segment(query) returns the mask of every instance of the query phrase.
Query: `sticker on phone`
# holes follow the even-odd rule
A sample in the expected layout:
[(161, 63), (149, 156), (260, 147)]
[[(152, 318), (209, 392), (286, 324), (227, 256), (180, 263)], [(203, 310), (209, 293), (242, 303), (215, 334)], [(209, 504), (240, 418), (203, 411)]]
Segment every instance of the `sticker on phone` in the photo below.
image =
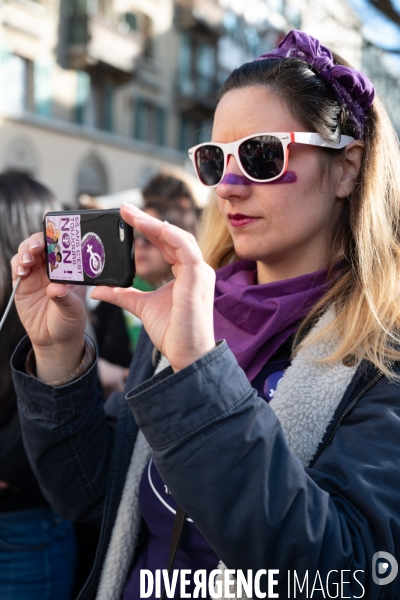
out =
[(82, 261), (81, 240), (80, 215), (72, 214), (68, 216), (55, 216), (45, 217), (46, 229), (47, 257), (50, 276), (54, 279), (69, 281), (84, 281)]
[(100, 275), (103, 270), (105, 261), (105, 254), (104, 247), (101, 240), (98, 235), (92, 232), (89, 232), (83, 237), (81, 245), (82, 249), (82, 254), (83, 270), (89, 277), (94, 278)]

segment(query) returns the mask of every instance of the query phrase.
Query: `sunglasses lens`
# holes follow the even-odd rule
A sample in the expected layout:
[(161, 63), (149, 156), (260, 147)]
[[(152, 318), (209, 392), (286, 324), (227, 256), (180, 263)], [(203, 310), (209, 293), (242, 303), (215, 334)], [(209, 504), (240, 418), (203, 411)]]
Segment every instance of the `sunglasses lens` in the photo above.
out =
[(264, 135), (249, 139), (242, 143), (239, 149), (239, 157), (242, 165), (246, 173), (253, 178), (262, 181), (266, 181), (274, 178), (278, 176), (282, 173), (284, 166), (284, 149), (281, 140), (274, 136)]
[(202, 183), (207, 186), (212, 186), (216, 185), (221, 181), (224, 167), (224, 155), (222, 149), (217, 146), (210, 144), (203, 146), (196, 151), (195, 157), (195, 161), (199, 178)]

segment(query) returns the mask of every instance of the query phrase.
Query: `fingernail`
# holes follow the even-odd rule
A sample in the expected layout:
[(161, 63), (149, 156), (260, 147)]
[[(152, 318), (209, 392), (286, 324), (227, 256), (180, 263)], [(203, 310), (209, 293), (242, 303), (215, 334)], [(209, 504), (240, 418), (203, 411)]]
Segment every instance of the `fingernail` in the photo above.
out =
[(139, 209), (135, 205), (128, 203), (125, 202), (121, 205), (124, 207), (133, 212), (137, 212)]
[(32, 262), (32, 258), (31, 255), (27, 252), (23, 254), (22, 261), (25, 264), (31, 263)]
[(21, 276), (26, 275), (27, 273), (27, 272), (22, 266), (18, 266), (17, 270), (17, 274)]
[(140, 211), (135, 213), (135, 220), (140, 220), (147, 221), (151, 220), (151, 216), (144, 212)]
[(30, 248), (32, 249), (37, 248), (41, 246), (41, 241), (39, 240), (34, 240), (31, 245)]
[(64, 294), (56, 296), (58, 297), (56, 298), (63, 298), (67, 296), (69, 291), (68, 288), (67, 290)]

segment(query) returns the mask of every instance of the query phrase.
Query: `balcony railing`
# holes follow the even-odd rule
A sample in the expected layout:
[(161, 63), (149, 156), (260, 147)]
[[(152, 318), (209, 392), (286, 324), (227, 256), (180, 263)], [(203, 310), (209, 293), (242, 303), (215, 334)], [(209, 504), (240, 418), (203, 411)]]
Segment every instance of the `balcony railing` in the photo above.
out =
[(69, 68), (86, 71), (97, 69), (107, 70), (112, 77), (122, 82), (130, 78), (135, 68), (138, 59), (143, 51), (145, 43), (144, 37), (139, 31), (127, 30), (122, 25), (98, 16), (91, 16), (87, 14), (72, 15), (68, 21), (67, 48), (67, 60)]

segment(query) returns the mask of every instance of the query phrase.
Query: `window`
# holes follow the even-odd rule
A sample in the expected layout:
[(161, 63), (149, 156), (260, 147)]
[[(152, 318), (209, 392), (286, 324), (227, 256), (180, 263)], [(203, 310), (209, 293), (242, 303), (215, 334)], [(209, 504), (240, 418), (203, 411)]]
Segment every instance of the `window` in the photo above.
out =
[(45, 117), (50, 117), (52, 112), (52, 82), (53, 60), (49, 58), (35, 60), (33, 74), (33, 108), (36, 114)]
[(281, 14), (283, 14), (285, 6), (284, 7), (285, 3), (284, 0), (269, 0), (269, 6), (272, 10), (277, 12)]
[(138, 22), (137, 15), (134, 13), (125, 13), (125, 21), (129, 27), (131, 29), (137, 31), (138, 29)]
[(135, 116), (134, 137), (139, 140), (162, 146), (165, 145), (165, 120), (166, 113), (164, 108), (156, 105), (150, 101), (139, 98), (135, 102)]
[[(244, 18), (239, 16), (230, 9), (225, 13), (223, 22), (226, 35), (231, 39), (244, 48), (250, 55), (259, 56), (262, 52), (262, 40), (256, 27), (248, 24), (245, 22)], [(281, 8), (283, 9), (283, 4)]]
[(51, 116), (52, 110), (52, 80), (53, 60), (49, 58), (40, 59), (33, 62), (16, 54), (0, 52), (0, 89), (7, 90), (6, 93), (2, 93), (0, 99), (0, 107), (4, 110), (9, 110), (20, 113), (27, 111), (32, 111), (41, 116), (46, 117)]
[(103, 96), (103, 119), (102, 128), (106, 131), (113, 132), (113, 111), (114, 91), (113, 87), (108, 81), (104, 87)]
[(216, 46), (200, 36), (194, 36), (187, 33), (182, 35), (181, 42), (179, 60), (179, 77), (178, 81), (180, 94), (186, 95), (196, 95), (203, 98), (214, 94), (216, 89)]
[(76, 96), (75, 113), (75, 121), (79, 124), (85, 125), (89, 127), (101, 129), (112, 132), (113, 128), (113, 112), (114, 88), (111, 82), (102, 80), (97, 81), (84, 71), (77, 71), (77, 78)]
[(194, 85), (192, 79), (192, 52), (191, 39), (189, 33), (184, 33), (181, 38), (179, 57), (179, 88), (181, 93), (185, 95), (193, 93), (194, 89)]
[(262, 54), (263, 49), (262, 44), (262, 40), (256, 28), (251, 26), (247, 26), (244, 31), (245, 38), (247, 47), (251, 55), (256, 57)]
[(212, 120), (198, 118), (187, 115), (182, 115), (181, 119), (180, 130), (179, 149), (186, 153), (188, 149), (193, 146), (211, 139)]
[(215, 48), (210, 44), (199, 41), (196, 48), (197, 52), (196, 69), (195, 75), (197, 80), (197, 92), (202, 96), (207, 96), (215, 93)]
[(301, 28), (301, 20), (302, 4), (301, 0), (286, 0), (284, 10), (285, 16), (292, 28), (299, 29)]
[(233, 10), (229, 9), (224, 13), (223, 22), (224, 28), (227, 34), (234, 39), (241, 42), (242, 38), (242, 28), (243, 22)]
[(77, 71), (76, 90), (75, 118), (75, 120), (78, 124), (84, 124), (86, 121), (86, 116), (85, 112), (90, 94), (90, 76), (85, 72), (81, 71)]
[(85, 14), (88, 12), (94, 11), (94, 13), (98, 9), (96, 0), (69, 0), (69, 1), (66, 7), (70, 13), (79, 14)]
[(29, 60), (7, 51), (3, 49), (0, 52), (0, 89), (4, 91), (0, 94), (0, 109), (20, 113), (33, 110), (33, 63)]

